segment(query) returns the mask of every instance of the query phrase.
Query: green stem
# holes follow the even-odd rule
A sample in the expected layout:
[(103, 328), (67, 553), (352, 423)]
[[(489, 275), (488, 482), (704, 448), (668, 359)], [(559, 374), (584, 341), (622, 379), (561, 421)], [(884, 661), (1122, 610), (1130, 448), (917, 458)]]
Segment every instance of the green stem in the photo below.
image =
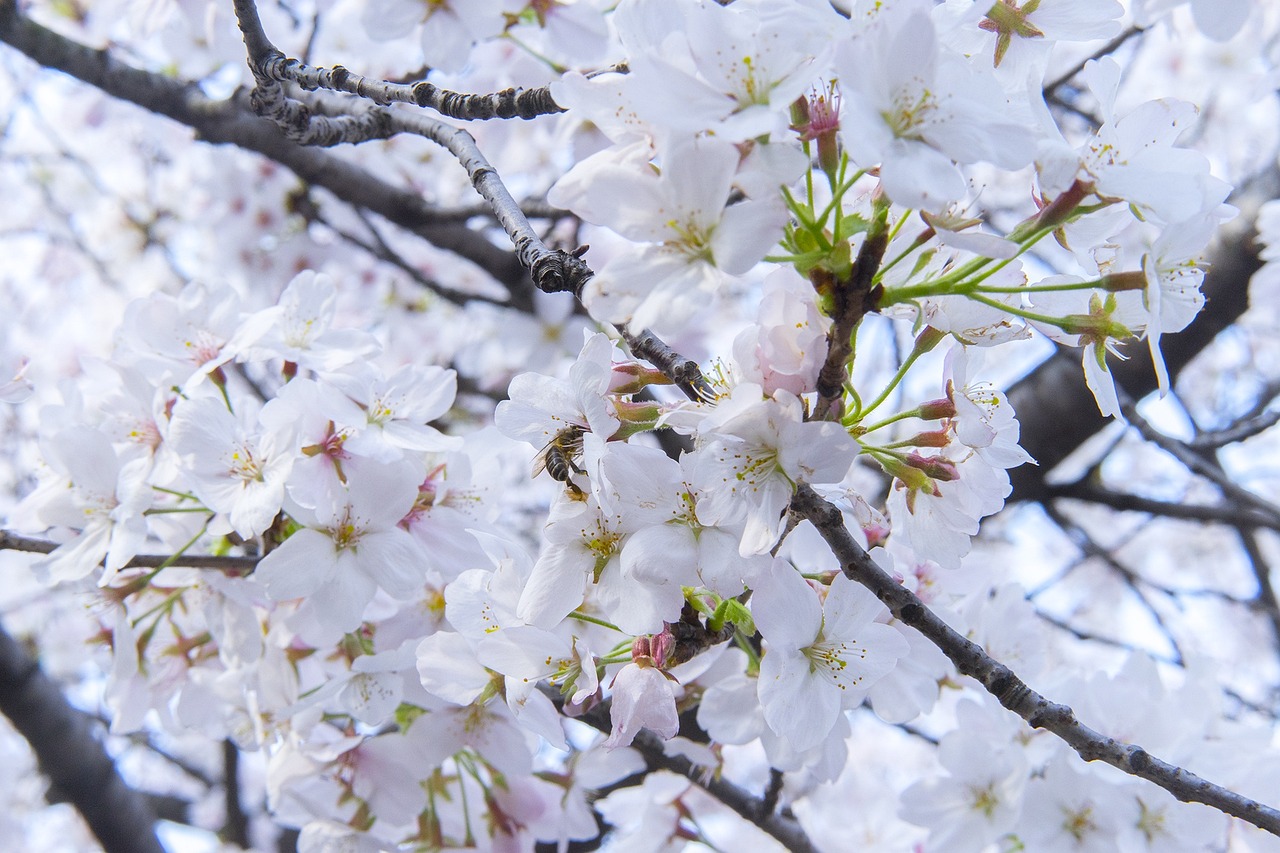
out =
[(988, 293), (995, 294), (1053, 292), (1093, 289), (1101, 286), (1101, 279), (1083, 282), (1071, 282), (1052, 285), (1030, 285), (1018, 287), (1000, 287), (980, 286), (974, 289), (971, 293)]
[(1066, 328), (1063, 324), (1063, 318), (1046, 315), (1008, 305), (1002, 302), (974, 293), (964, 294), (970, 299), (997, 309), (1005, 313), (1035, 322), (1045, 323), (1065, 330)]
[(575, 610), (568, 614), (569, 618), (573, 618), (583, 622), (594, 624), (611, 629), (619, 633), (626, 633), (615, 625), (602, 619), (585, 614)]
[(918, 416), (919, 408), (911, 410), (903, 411), (888, 417), (870, 426), (864, 428), (864, 435), (870, 433), (899, 421), (909, 419)]
[[(857, 413), (856, 419), (845, 424), (846, 427), (852, 426), (864, 418), (885, 402), (892, 392), (902, 380), (911, 367), (920, 356), (919, 352), (913, 350), (903, 362), (889, 382), (881, 392), (868, 406)], [(866, 430), (870, 432), (877, 427), (873, 427)]]

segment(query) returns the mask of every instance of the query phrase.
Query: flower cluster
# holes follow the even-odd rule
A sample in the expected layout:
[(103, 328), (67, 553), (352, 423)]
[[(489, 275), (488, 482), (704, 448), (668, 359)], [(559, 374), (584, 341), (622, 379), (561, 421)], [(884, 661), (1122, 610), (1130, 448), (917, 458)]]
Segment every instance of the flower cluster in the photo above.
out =
[[(495, 850), (594, 838), (591, 792), (646, 768), (646, 728), (673, 754), (754, 785), (780, 770), (789, 802), (842, 775), (852, 722), (864, 707), (891, 725), (955, 711), (929, 779), (903, 788), (901, 818), (930, 832), (925, 850), (1196, 849), (1222, 841), (1226, 826), (1154, 789), (1092, 771), (986, 699), (927, 640), (845, 573), (790, 505), (801, 486), (832, 502), (870, 559), (978, 644), (1026, 656), (1024, 676), (1042, 675), (1032, 613), (1018, 590), (973, 578), (972, 539), (1010, 494), (1009, 469), (1029, 463), (1008, 398), (983, 373), (999, 348), (1039, 335), (1082, 351), (1085, 375), (1104, 415), (1121, 412), (1106, 360), (1128, 339), (1145, 339), (1167, 390), (1160, 338), (1186, 328), (1204, 303), (1198, 258), (1231, 209), (1206, 157), (1177, 143), (1197, 118), (1193, 105), (1168, 98), (1120, 108), (1120, 66), (1103, 57), (1079, 72), (1098, 104), (1096, 128), (1057, 122), (1041, 90), (1056, 43), (1114, 37), (1123, 11), (1116, 2), (853, 2), (844, 14), (827, 2), (624, 0), (606, 13), (596, 3), (375, 2), (360, 15), (371, 38), (419, 33), (428, 64), (452, 73), (497, 38), (555, 41), (554, 28), (615, 37), (591, 55), (626, 59), (606, 74), (561, 73), (552, 86), (562, 131), (590, 150), (549, 184), (547, 199), (587, 223), (598, 269), (581, 294), (590, 322), (537, 302), (535, 319), (470, 305), (408, 347), (378, 323), (345, 322), (337, 306), (344, 283), (304, 270), (265, 308), (230, 287), (194, 284), (131, 303), (109, 361), (86, 365), (84, 381), (42, 412), (43, 481), (14, 512), (15, 523), (60, 542), (36, 567), (49, 582), (100, 586), (116, 664), (107, 693), (118, 731), (141, 726), (148, 712), (266, 751), (268, 799), (279, 818), (303, 827), (304, 850), (438, 848), (471, 843), (482, 826)], [(696, 834), (699, 804), (684, 778), (655, 773), (594, 803), (621, 840), (655, 850)], [(671, 386), (688, 384), (623, 349), (651, 329), (713, 357), (685, 400)], [(1148, 662), (1134, 658), (1118, 680), (1137, 709), (1168, 693)], [(1116, 735), (1139, 722), (1097, 698), (1114, 685), (1097, 678), (1077, 699)], [(1156, 743), (1201, 761), (1216, 733), (1206, 718), (1195, 741)], [(976, 214), (985, 189), (1014, 195), (1000, 224)], [(707, 310), (744, 303), (740, 321), (710, 329)], [(0, 396), (16, 402), (28, 389), (21, 367)], [(902, 358), (880, 361), (875, 341), (898, 343)], [(160, 551), (172, 557), (142, 568), (133, 558)]]

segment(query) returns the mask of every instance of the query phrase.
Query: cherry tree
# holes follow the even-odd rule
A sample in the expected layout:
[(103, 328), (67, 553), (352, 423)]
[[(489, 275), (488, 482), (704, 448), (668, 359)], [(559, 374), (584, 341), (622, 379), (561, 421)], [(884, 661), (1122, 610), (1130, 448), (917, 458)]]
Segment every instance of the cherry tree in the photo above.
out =
[[(0, 412), (5, 428), (0, 665), (5, 833), (35, 848), (98, 843), (105, 849), (522, 850), (1262, 851), (1279, 849), (1280, 613), (1270, 569), (1277, 547), (1277, 189), (1276, 8), (1243, 0), (854, 0), (386, 0), (0, 3), (0, 222), (7, 326), (0, 342)], [(71, 801), (84, 824), (38, 803)]]

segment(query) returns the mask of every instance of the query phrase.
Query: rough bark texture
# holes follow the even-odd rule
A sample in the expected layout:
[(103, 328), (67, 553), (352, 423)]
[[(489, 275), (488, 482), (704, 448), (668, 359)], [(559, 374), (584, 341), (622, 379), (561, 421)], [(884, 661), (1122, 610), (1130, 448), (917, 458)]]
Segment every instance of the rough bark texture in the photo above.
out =
[(143, 796), (126, 785), (117, 772), (115, 764), (96, 735), (98, 724), (91, 717), (69, 705), (60, 689), (12, 636), (0, 628), (0, 710), (32, 746), (42, 771), (49, 777), (51, 788), (77, 808), (107, 853), (165, 853), (153, 830), (157, 819)]

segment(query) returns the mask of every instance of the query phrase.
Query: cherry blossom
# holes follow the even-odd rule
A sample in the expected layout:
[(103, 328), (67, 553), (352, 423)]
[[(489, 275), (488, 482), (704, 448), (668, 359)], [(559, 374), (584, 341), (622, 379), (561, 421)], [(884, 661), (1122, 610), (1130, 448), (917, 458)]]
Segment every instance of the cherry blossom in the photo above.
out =
[(831, 730), (840, 711), (859, 705), (876, 681), (889, 672), (908, 649), (906, 641), (893, 628), (875, 621), (884, 609), (866, 590), (842, 576), (835, 577), (823, 603), (791, 567), (779, 561), (757, 588), (753, 615), (768, 645), (760, 669), (759, 695), (764, 717), (770, 728), (798, 751), (808, 750), (823, 741)]
[[(300, 850), (521, 850), (579, 842), (611, 849), (1184, 850), (1263, 848), (1242, 820), (1177, 799), (1277, 791), (1264, 633), (1272, 423), (1266, 398), (1279, 227), (1271, 206), (1257, 220), (1265, 270), (1252, 280), (1252, 317), (1176, 378), (1160, 353), (1208, 305), (1205, 252), (1238, 203), (1245, 226), (1259, 182), (1244, 176), (1275, 158), (1275, 11), (1239, 0), (946, 0), (736, 0), (376, 0), (262, 5), (242, 0), (206, 15), (182, 4), (0, 10), (0, 39), (90, 80), (72, 87), (22, 62), (2, 63), (3, 155), (6, 334), (0, 344), (11, 516), (4, 526), (7, 630), (41, 650), (41, 666), (110, 713), (112, 734), (140, 731), (190, 769), (209, 765), (202, 735), (259, 755), (238, 765), (245, 790), (267, 793), (241, 846), (268, 843), (268, 819), (300, 829)], [(1101, 413), (1121, 412), (1110, 366), (1138, 345), (1151, 349), (1158, 388), (1178, 400), (1138, 409), (1164, 443), (1185, 428), (1214, 471), (1148, 450), (1132, 430), (1073, 475), (1029, 396), (1010, 387), (1056, 344), (1076, 348)], [(143, 82), (177, 124), (151, 122), (114, 102)], [(1185, 516), (1246, 523), (1226, 539), (1204, 535)], [(1145, 754), (1225, 784), (1194, 786)], [(1264, 826), (1271, 813), (1249, 802), (1235, 810)], [(1258, 365), (1256, 388), (1233, 379)]]
[(146, 460), (125, 461), (118, 455), (105, 436), (86, 427), (67, 429), (49, 437), (45, 455), (56, 475), (24, 501), (25, 510), (45, 525), (70, 527), (78, 532), (55, 550), (37, 567), (55, 581), (68, 581), (86, 577), (105, 561), (105, 570), (98, 582), (105, 586), (141, 548), (146, 536), (146, 523), (142, 514), (151, 504), (151, 493), (145, 482)]
[(852, 438), (835, 424), (803, 422), (800, 400), (782, 390), (769, 399), (763, 399), (759, 386), (745, 383), (735, 388), (731, 398), (721, 403), (700, 425), (699, 477), (703, 483), (717, 482), (719, 487), (708, 491), (699, 515), (706, 523), (717, 524), (745, 517), (746, 523), (739, 552), (743, 557), (768, 551), (776, 541), (785, 521), (784, 510), (797, 483), (828, 483), (842, 480), (857, 450)]
[[(628, 323), (633, 329), (664, 326), (674, 301), (677, 316), (685, 315), (706, 302), (721, 283), (720, 273), (743, 274), (762, 258), (781, 231), (784, 210), (778, 195), (728, 205), (740, 157), (736, 147), (714, 138), (679, 137), (661, 147), (661, 169), (656, 176), (647, 163), (647, 143), (634, 145), (619, 156), (609, 149), (577, 165), (549, 193), (551, 202), (573, 209), (589, 221), (608, 226), (626, 238), (647, 243), (609, 260), (589, 283), (583, 299), (597, 319)], [(619, 208), (611, 201), (619, 196), (635, 199), (637, 204)]]
[(1019, 107), (985, 85), (963, 58), (941, 47), (925, 4), (905, 1), (880, 10), (856, 42), (846, 42), (838, 51), (836, 62), (843, 98), (842, 126), (857, 130), (845, 133), (844, 141), (856, 163), (867, 168), (879, 165), (882, 183), (889, 198), (907, 207), (938, 211), (965, 194), (964, 180), (952, 161), (967, 163), (986, 161), (1011, 169), (1027, 164), (1033, 155), (1033, 139), (1018, 116)]
[(239, 423), (221, 400), (207, 396), (183, 402), (175, 407), (169, 427), (168, 443), (179, 458), (193, 490), (210, 509), (225, 515), (230, 526), (239, 536), (249, 538), (263, 533), (279, 512), (284, 499), (285, 483), (293, 463), (293, 456), (274, 443), (272, 436), (257, 434)]
[(424, 558), (411, 536), (397, 525), (409, 511), (417, 495), (417, 481), (411, 468), (370, 465), (348, 484), (344, 494), (323, 497), (314, 508), (292, 508), (290, 512), (306, 524), (262, 560), (255, 573), (273, 600), (304, 599), (300, 607), (314, 612), (316, 623), (327, 637), (357, 628), (364, 610), (379, 587), (394, 597), (405, 598), (420, 590), (424, 576)]

